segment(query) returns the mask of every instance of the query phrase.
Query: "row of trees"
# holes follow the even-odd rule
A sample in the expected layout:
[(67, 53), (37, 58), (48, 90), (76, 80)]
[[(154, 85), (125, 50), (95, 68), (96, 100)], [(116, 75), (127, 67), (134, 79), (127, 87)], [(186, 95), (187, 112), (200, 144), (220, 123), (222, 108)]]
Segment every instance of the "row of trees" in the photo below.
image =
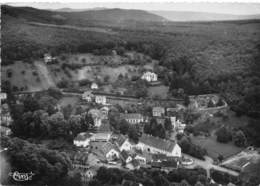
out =
[(173, 170), (168, 173), (156, 170), (151, 170), (142, 168), (138, 170), (132, 171), (127, 171), (127, 172), (117, 169), (109, 169), (102, 166), (98, 171), (96, 177), (95, 175), (94, 180), (89, 183), (90, 186), (115, 185), (123, 185), (125, 186), (130, 184), (133, 185), (137, 185), (140, 183), (146, 186), (169, 186), (174, 185), (189, 186), (191, 185), (202, 186), (210, 183), (207, 180), (205, 170), (201, 169), (179, 169)]

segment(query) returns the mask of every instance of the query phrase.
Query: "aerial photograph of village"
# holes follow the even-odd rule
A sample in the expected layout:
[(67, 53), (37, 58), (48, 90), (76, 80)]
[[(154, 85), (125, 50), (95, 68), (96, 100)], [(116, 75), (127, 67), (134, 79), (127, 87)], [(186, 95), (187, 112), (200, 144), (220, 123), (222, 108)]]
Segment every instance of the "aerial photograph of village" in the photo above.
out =
[(190, 3), (184, 2), (144, 3), (93, 3), (32, 3), (7, 3), (1, 5), (1, 37), (0, 150), (0, 186), (197, 186), (260, 186), (260, 3)]

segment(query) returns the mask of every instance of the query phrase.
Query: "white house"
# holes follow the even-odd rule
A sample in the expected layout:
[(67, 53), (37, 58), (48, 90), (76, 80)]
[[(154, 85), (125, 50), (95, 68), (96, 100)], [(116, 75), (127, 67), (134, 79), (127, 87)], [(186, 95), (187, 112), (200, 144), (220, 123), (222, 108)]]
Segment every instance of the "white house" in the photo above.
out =
[(6, 104), (2, 104), (0, 107), (0, 122), (1, 124), (6, 126), (10, 126), (13, 120), (10, 113), (8, 104), (4, 103)]
[(96, 95), (95, 100), (95, 102), (99, 104), (106, 105), (106, 96), (100, 95)]
[(153, 116), (157, 117), (161, 117), (162, 116), (165, 114), (165, 109), (162, 107), (153, 107), (152, 111), (153, 115)]
[(97, 173), (97, 169), (99, 168), (95, 167), (91, 167), (86, 171), (84, 176), (86, 177), (88, 181), (92, 179), (93, 179), (93, 178)]
[(89, 146), (89, 145), (91, 138), (92, 135), (90, 133), (82, 132), (84, 133), (79, 133), (76, 138), (75, 138), (73, 142), (75, 146), (80, 147), (85, 147)]
[(145, 164), (147, 163), (146, 158), (145, 156), (138, 154), (133, 158), (138, 161), (140, 162), (138, 163)]
[(45, 53), (47, 54), (44, 54), (44, 61), (45, 63), (49, 63), (53, 61), (55, 58), (53, 58), (49, 53)]
[(158, 153), (164, 154), (168, 156), (179, 157), (181, 157), (181, 149), (179, 145), (175, 142), (163, 139), (149, 135), (145, 134), (143, 134), (139, 139), (139, 141), (137, 145), (136, 146), (137, 148), (143, 150), (141, 151), (146, 151), (153, 154), (160, 154)]
[(102, 152), (103, 152), (107, 160), (111, 160), (118, 159), (120, 154), (115, 145), (109, 142), (107, 142), (102, 148)]
[(12, 134), (12, 132), (10, 128), (9, 127), (1, 126), (0, 127), (0, 135), (4, 136), (8, 136)]
[(7, 98), (7, 94), (3, 92), (0, 92), (0, 100), (5, 100)]
[(93, 89), (98, 89), (98, 87), (97, 83), (93, 83), (95, 82), (92, 83), (90, 88)]
[(149, 82), (153, 82), (158, 80), (158, 78), (157, 74), (156, 74), (152, 72), (146, 72), (142, 75), (141, 79), (145, 80)]
[(110, 140), (112, 133), (110, 132), (102, 132), (98, 133), (95, 133), (92, 135), (90, 140), (92, 141), (101, 142), (108, 142)]
[(126, 120), (128, 123), (133, 124), (137, 124), (143, 122), (145, 122), (145, 119), (143, 115), (138, 113), (124, 113), (120, 114), (120, 116), (121, 118)]
[(96, 127), (100, 127), (102, 123), (103, 116), (100, 110), (96, 109), (90, 109), (88, 113), (89, 114), (91, 115), (94, 121), (95, 128)]
[(95, 96), (90, 92), (92, 91), (85, 91), (82, 95), (82, 99), (88, 101), (86, 102), (91, 102), (93, 97)]
[(124, 151), (128, 151), (132, 150), (132, 149), (134, 145), (134, 144), (129, 141), (129, 139), (125, 139), (120, 145), (119, 143), (119, 149), (121, 152)]
[(173, 127), (175, 131), (179, 133), (183, 133), (185, 128), (186, 128), (186, 124), (184, 124), (179, 120), (176, 119), (176, 117), (170, 117), (171, 122)]
[(107, 117), (108, 116), (109, 108), (106, 106), (105, 106), (100, 109), (100, 110), (103, 115)]

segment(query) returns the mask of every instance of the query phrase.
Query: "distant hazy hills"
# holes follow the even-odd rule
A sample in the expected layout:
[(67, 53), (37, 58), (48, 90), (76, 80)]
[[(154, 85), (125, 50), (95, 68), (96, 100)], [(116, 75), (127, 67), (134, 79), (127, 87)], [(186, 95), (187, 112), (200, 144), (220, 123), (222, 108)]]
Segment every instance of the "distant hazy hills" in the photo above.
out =
[(150, 12), (142, 10), (126, 9), (120, 9), (116, 8), (112, 9), (102, 8), (104, 7), (85, 10), (81, 9), (75, 9), (65, 8), (54, 10), (45, 10), (28, 7), (14, 7), (5, 5), (1, 7), (1, 9), (4, 17), (6, 15), (20, 19), (31, 22), (35, 22), (53, 24), (63, 24), (81, 26), (95, 25), (114, 26), (119, 26), (138, 23), (151, 22), (183, 21), (218, 21), (254, 19), (260, 19), (260, 15), (251, 15), (243, 16), (239, 15), (223, 14), (192, 12), (163, 11), (150, 11)]
[(103, 10), (108, 8), (102, 7), (95, 7), (97, 8), (83, 9), (78, 9), (66, 8), (54, 9), (50, 9), (51, 11), (64, 12), (78, 12), (92, 10)]
[(45, 23), (70, 24), (75, 25), (75, 24), (84, 26), (84, 23), (98, 22), (118, 24), (119, 23), (124, 23), (128, 21), (145, 22), (162, 22), (167, 20), (162, 17), (146, 11), (140, 10), (115, 9), (94, 9), (81, 11), (79, 10), (68, 9), (68, 8), (56, 10), (47, 10), (37, 9), (29, 7), (15, 7), (3, 5), (1, 8), (3, 15), (7, 15), (21, 19), (26, 19), (24, 20), (31, 21)]
[(150, 12), (163, 17), (171, 21), (219, 21), (238, 20), (256, 19), (260, 19), (260, 14), (254, 15), (237, 15), (227, 14), (209, 13), (199, 12), (181, 11), (150, 11)]
[[(240, 15), (226, 14), (212, 13), (202, 12), (182, 11), (163, 11), (157, 10), (159, 11), (147, 11), (149, 12), (156, 15), (160, 16), (170, 21), (179, 21), (183, 22), (188, 21), (219, 21), (238, 20), (259, 19), (260, 19), (260, 14), (252, 15)], [(63, 12), (75, 12), (90, 11), (101, 10), (105, 10), (108, 8), (102, 7), (95, 7), (97, 8), (87, 9), (77, 9), (65, 8), (57, 9), (54, 11)]]

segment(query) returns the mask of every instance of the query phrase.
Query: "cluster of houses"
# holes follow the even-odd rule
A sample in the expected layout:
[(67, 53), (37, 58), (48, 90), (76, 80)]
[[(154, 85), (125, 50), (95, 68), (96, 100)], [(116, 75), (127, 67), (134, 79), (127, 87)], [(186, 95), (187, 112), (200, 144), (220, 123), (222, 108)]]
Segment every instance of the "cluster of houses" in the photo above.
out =
[[(143, 133), (139, 138), (138, 143), (135, 143), (125, 135), (111, 133), (111, 130), (98, 130), (99, 132), (92, 133), (86, 132), (78, 134), (74, 141), (74, 145), (81, 149), (86, 149), (90, 154), (94, 154), (101, 162), (108, 164), (115, 164), (125, 169), (138, 169), (140, 166), (157, 168), (163, 170), (171, 170), (177, 168), (182, 155), (180, 146), (174, 141), (164, 139)], [(85, 91), (82, 95), (82, 99), (87, 102), (95, 102), (99, 107), (99, 109), (93, 108), (88, 111), (88, 114), (92, 116), (95, 127), (100, 128), (104, 121), (109, 121), (108, 116), (109, 112), (113, 106), (113, 104), (108, 104), (106, 95), (97, 92)], [(186, 125), (175, 117), (178, 111), (183, 108), (181, 105), (177, 105), (176, 108), (166, 108), (158, 106), (152, 108), (151, 114), (159, 123), (164, 122), (166, 118), (170, 119), (172, 125), (174, 130), (179, 133), (183, 132)], [(129, 113), (125, 112), (120, 114), (118, 119), (123, 119), (131, 125), (145, 126), (143, 124), (150, 121), (151, 116), (145, 116), (140, 113)], [(96, 170), (96, 166), (87, 164), (87, 169), (85, 169), (82, 174), (89, 179), (95, 175)], [(86, 162), (85, 161), (84, 157), (83, 157), (82, 163)], [(85, 167), (86, 165), (81, 165)]]
[(7, 98), (7, 94), (2, 92), (0, 94), (0, 99), (1, 103), (0, 108), (0, 134), (3, 135), (10, 135), (11, 133), (10, 124), (11, 126), (12, 121), (13, 121), (11, 116), (9, 107), (7, 103), (4, 103)]
[[(164, 124), (166, 118), (169, 118), (173, 127), (174, 130), (178, 133), (183, 133), (184, 130), (186, 126), (187, 125), (183, 123), (178, 119), (175, 116), (179, 109), (182, 109), (182, 107), (178, 108), (178, 106), (175, 108), (170, 108), (164, 109), (166, 108), (158, 106), (152, 108), (152, 116), (155, 117), (158, 123)], [(88, 112), (92, 117), (93, 118), (95, 127), (100, 127), (103, 121), (108, 119), (108, 114), (110, 110), (111, 105), (107, 104), (103, 104), (103, 101), (106, 100), (106, 96), (95, 95), (95, 101), (98, 105), (102, 105), (103, 106), (99, 109), (95, 108), (89, 110)], [(149, 122), (150, 119), (151, 118), (140, 113), (120, 113), (120, 119), (122, 119), (126, 120), (129, 124), (134, 125), (138, 125), (143, 124)], [(94, 96), (91, 92), (88, 91), (83, 93), (82, 98), (85, 100), (92, 101)]]
[(74, 144), (78, 147), (89, 148), (90, 152), (96, 155), (100, 161), (109, 163), (112, 162), (121, 164), (124, 167), (128, 169), (137, 169), (143, 166), (154, 166), (157, 168), (161, 167), (162, 168), (173, 169), (177, 168), (180, 159), (182, 155), (181, 153), (181, 149), (176, 142), (156, 137), (150, 135), (144, 134), (140, 137), (138, 143), (135, 143), (127, 137), (123, 135), (118, 134), (114, 134), (111, 132), (105, 132), (101, 133), (80, 133), (74, 140)]
[(220, 106), (227, 106), (227, 103), (222, 99), (221, 98), (218, 94), (203, 94), (205, 95), (201, 95), (189, 96), (190, 105), (192, 108), (199, 109), (204, 109), (209, 107), (209, 103), (211, 102), (212, 106), (216, 107), (218, 102), (221, 101), (222, 105)]

